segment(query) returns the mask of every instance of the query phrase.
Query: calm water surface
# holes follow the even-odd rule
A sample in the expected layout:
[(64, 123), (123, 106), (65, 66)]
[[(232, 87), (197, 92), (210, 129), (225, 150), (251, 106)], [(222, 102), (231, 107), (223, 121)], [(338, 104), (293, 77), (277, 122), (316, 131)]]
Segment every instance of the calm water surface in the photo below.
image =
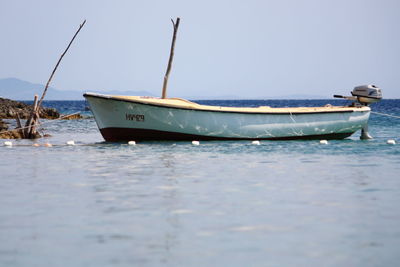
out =
[[(359, 132), (347, 140), (329, 141), (329, 145), (320, 145), (318, 141), (262, 141), (258, 147), (247, 141), (229, 142), (201, 142), (200, 146), (194, 146), (189, 142), (149, 142), (131, 146), (115, 143), (104, 143), (93, 119), (50, 122), (45, 128), (53, 137), (35, 141), (23, 140), (15, 141), (12, 148), (0, 146), (0, 266), (233, 266), (397, 266), (400, 259), (400, 145), (386, 145), (386, 139), (395, 139), (399, 144), (400, 120), (372, 114), (369, 132), (376, 138), (368, 141), (359, 140)], [(378, 103), (376, 111), (400, 115), (399, 100)], [(53, 105), (66, 106), (65, 113), (76, 111), (81, 107), (71, 108), (64, 102)], [(30, 146), (35, 142), (54, 144), (51, 148)], [(78, 144), (72, 147), (63, 145), (70, 139)], [(303, 104), (290, 100), (287, 105)], [(320, 104), (311, 101), (304, 104)]]

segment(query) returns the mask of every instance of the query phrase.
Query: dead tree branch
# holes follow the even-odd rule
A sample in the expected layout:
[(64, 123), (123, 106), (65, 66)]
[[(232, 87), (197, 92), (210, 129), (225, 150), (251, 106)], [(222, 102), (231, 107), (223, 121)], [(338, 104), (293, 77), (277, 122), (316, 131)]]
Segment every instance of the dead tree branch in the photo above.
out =
[(65, 54), (66, 54), (74, 40), (86, 22), (86, 20), (84, 20), (82, 24), (81, 24), (76, 32), (65, 50), (60, 57), (50, 76), (50, 77), (47, 82), (41, 97), (39, 101), (37, 103), (37, 96), (35, 96), (35, 104), (33, 108), (32, 113), (30, 117), (27, 121), (25, 126), (27, 127), (26, 131), (25, 132), (25, 137), (28, 138), (34, 138), (37, 136), (35, 127), (37, 124), (38, 119), (39, 121), (39, 111), (44, 98), (47, 92), (50, 83), (59, 65)]
[(67, 52), (74, 40), (86, 22), (86, 20), (84, 20), (82, 24), (81, 23), (77, 31), (70, 42), (67, 47), (63, 53), (60, 57), (55, 67), (52, 72), (50, 77), (47, 83), (40, 99), (37, 106), (37, 110), (39, 110), (40, 107), (45, 96), (50, 83), (61, 61), (64, 56)]

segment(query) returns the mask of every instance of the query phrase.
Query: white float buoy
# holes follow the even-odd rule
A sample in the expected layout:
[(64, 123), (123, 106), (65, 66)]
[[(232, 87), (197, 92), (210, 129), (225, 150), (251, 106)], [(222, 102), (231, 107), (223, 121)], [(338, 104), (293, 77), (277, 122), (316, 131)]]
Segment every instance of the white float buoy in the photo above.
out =
[(13, 145), (11, 141), (5, 141), (4, 143), (4, 147), (5, 146), (11, 147)]
[(128, 144), (129, 145), (134, 146), (132, 145), (136, 145), (136, 142), (134, 141), (129, 141)]
[(41, 146), (37, 143), (36, 143), (31, 146), (35, 147), (37, 147)]
[(253, 143), (251, 144), (256, 145), (260, 145), (260, 141), (256, 140), (251, 142)]
[(386, 143), (391, 145), (395, 145), (396, 143), (396, 141), (392, 139), (389, 139), (389, 141), (388, 139)]
[(52, 144), (48, 143), (46, 143), (42, 146), (48, 147), (52, 147)]
[(74, 146), (75, 144), (76, 143), (72, 140), (69, 141), (68, 142), (67, 140), (66, 145), (70, 146)]
[(328, 141), (326, 140), (320, 140), (320, 144), (324, 144), (324, 145), (328, 144)]
[(192, 141), (192, 145), (198, 146), (200, 143), (199, 141)]

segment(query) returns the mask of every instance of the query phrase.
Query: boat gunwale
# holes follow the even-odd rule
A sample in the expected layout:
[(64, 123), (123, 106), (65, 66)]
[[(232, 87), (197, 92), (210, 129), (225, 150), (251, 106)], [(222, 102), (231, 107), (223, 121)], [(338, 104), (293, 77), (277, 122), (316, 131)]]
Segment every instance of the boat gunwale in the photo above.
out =
[[(288, 111), (284, 112), (280, 111), (253, 111), (245, 110), (241, 111), (229, 110), (220, 110), (216, 109), (220, 106), (209, 106), (214, 108), (207, 109), (207, 106), (199, 104), (193, 102), (189, 102), (204, 108), (203, 109), (199, 108), (180, 106), (175, 105), (166, 103), (167, 104), (159, 103), (151, 103), (134, 99), (122, 98), (125, 96), (120, 96), (121, 98), (113, 96), (93, 93), (84, 93), (83, 95), (85, 98), (90, 97), (125, 102), (133, 103), (152, 106), (164, 108), (168, 108), (184, 110), (189, 110), (205, 112), (214, 112), (248, 114), (281, 115), (301, 115), (312, 114), (335, 113), (341, 113), (364, 112), (370, 112), (370, 108), (365, 106), (357, 107), (331, 106), (337, 109), (333, 110), (324, 110), (318, 111), (314, 110), (306, 111)], [(304, 108), (325, 108), (323, 107), (287, 107), (291, 109)], [(249, 109), (256, 109), (258, 108), (246, 107)], [(338, 108), (342, 108), (346, 110), (338, 110)], [(188, 101), (184, 99), (179, 99), (186, 102)], [(234, 107), (225, 107), (228, 108), (236, 108)], [(270, 108), (273, 109), (278, 109), (276, 108)]]

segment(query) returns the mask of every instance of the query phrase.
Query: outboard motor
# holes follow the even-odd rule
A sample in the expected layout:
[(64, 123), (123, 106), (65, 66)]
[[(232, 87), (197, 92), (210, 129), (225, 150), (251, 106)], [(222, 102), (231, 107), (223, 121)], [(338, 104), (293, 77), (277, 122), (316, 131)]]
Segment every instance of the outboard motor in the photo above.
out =
[(374, 85), (361, 85), (363, 86), (359, 86), (355, 87), (351, 93), (353, 97), (354, 96), (357, 97), (357, 101), (363, 105), (367, 105), (380, 101), (382, 98), (382, 94), (381, 89)]
[[(372, 103), (379, 102), (382, 98), (382, 93), (380, 88), (374, 85), (362, 85), (354, 88), (352, 92), (351, 91), (352, 96), (350, 96), (334, 95), (335, 98), (343, 98), (349, 100), (356, 101), (360, 104), (366, 106), (367, 106)], [(355, 103), (352, 104), (355, 105)]]
[[(339, 98), (343, 98), (349, 100), (356, 101), (358, 102), (353, 102), (352, 106), (361, 105), (367, 106), (372, 103), (379, 102), (382, 98), (382, 93), (380, 88), (374, 85), (361, 85), (363, 86), (358, 86), (354, 88), (352, 92), (351, 91), (352, 96), (333, 95), (335, 96), (333, 97)], [(372, 137), (368, 132), (368, 125), (365, 125), (362, 129), (360, 139), (372, 139)]]

